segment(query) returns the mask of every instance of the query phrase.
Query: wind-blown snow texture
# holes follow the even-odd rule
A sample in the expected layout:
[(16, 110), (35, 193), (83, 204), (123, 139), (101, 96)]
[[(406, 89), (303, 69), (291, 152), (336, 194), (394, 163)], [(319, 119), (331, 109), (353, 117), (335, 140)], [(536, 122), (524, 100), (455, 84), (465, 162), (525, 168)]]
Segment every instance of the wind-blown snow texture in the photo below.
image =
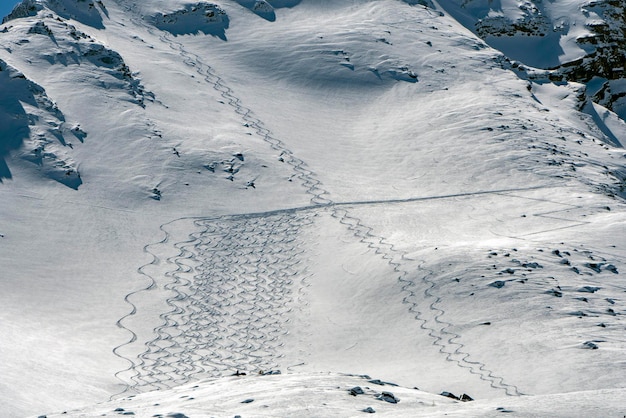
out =
[[(624, 51), (622, 44), (602, 44), (625, 26), (614, 2), (457, 2), (368, 0), (340, 2), (320, 0), (230, 1), (25, 0), (0, 24), (0, 303), (0, 397), (0, 409), (13, 417), (74, 410), (62, 416), (128, 415), (145, 416), (352, 416), (372, 412), (394, 416), (570, 415), (575, 414), (625, 415), (616, 399), (624, 396), (626, 228), (626, 127), (621, 109), (622, 72), (600, 66), (607, 51)], [(396, 382), (392, 386), (363, 375)]]

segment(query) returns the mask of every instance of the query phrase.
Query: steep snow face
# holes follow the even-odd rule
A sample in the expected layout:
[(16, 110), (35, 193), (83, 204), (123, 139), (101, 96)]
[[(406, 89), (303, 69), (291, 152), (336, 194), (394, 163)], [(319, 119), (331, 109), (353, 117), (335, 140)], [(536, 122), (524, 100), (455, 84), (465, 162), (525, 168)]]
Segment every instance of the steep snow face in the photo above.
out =
[[(144, 1), (27, 0), (0, 26), (1, 100), (3, 181), (0, 185), (0, 284), (1, 356), (0, 406), (12, 416), (42, 413), (158, 390), (163, 391), (210, 377), (281, 370), (302, 372), (282, 383), (320, 385), (315, 373), (331, 371), (366, 373), (433, 393), (448, 391), (484, 400), (585, 390), (602, 396), (623, 383), (623, 273), (626, 269), (624, 122), (604, 107), (586, 100), (584, 85), (566, 81), (557, 71), (535, 69), (508, 59), (449, 16), (433, 1)], [(397, 397), (426, 403), (432, 396), (407, 390)], [(259, 395), (278, 386), (249, 383)], [(604, 79), (590, 81), (601, 92)], [(490, 413), (501, 414), (494, 404), (486, 404)], [(305, 404), (292, 415), (307, 414)], [(170, 412), (186, 413), (174, 403)], [(152, 415), (168, 411), (142, 409)]]

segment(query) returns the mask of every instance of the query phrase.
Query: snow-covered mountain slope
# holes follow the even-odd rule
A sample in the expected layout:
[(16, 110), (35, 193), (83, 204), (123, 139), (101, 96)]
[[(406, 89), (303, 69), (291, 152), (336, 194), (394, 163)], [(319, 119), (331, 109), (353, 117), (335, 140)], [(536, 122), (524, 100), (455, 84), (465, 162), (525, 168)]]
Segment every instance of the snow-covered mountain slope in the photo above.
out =
[[(455, 402), (431, 414), (489, 415), (510, 404), (539, 416), (549, 402), (582, 397), (586, 407), (624, 413), (606, 398), (624, 392), (624, 294), (625, 248), (626, 126), (616, 114), (589, 100), (584, 85), (555, 78), (552, 70), (535, 69), (510, 60), (465, 28), (461, 17), (433, 2), (384, 0), (358, 1), (133, 1), (25, 0), (0, 24), (0, 150), (0, 284), (0, 358), (0, 406), (10, 417), (66, 410), (146, 392), (146, 402), (177, 397), (202, 379), (271, 370), (294, 373), (269, 385), (249, 382), (252, 393), (268, 393), (283, 385), (327, 385), (318, 373), (338, 372), (366, 374), (432, 393), (470, 394), (478, 406)], [(141, 410), (84, 409), (76, 415), (134, 412), (220, 415), (207, 404), (185, 410), (182, 402), (165, 411), (146, 407)], [(305, 394), (301, 406), (277, 406), (269, 415), (307, 415)], [(227, 378), (201, 383), (199, 391), (223, 384), (230, 402), (235, 380)], [(340, 401), (341, 415), (361, 414), (363, 408)], [(415, 402), (428, 402), (430, 395), (419, 392)]]
[(504, 0), (495, 2), (483, 0), (457, 0), (440, 3), (443, 7), (493, 47), (497, 48), (510, 58), (530, 66), (549, 69), (552, 81), (584, 82), (589, 102), (596, 102), (618, 114), (622, 119), (626, 119), (624, 70), (626, 65), (624, 53), (626, 46), (626, 5), (620, 0), (563, 0), (547, 2), (535, 1)]

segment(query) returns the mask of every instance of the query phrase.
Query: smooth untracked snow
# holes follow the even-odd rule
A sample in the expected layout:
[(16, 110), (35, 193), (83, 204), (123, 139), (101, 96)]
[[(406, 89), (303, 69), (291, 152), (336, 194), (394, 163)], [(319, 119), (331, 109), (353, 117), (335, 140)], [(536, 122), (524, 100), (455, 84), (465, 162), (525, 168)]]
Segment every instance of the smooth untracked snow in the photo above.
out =
[[(113, 403), (69, 414), (89, 416), (131, 411), (141, 414), (308, 416), (364, 414), (332, 372), (364, 374), (433, 393), (467, 393), (479, 403), (438, 402), (434, 411), (406, 407), (403, 395), (427, 405), (440, 397), (402, 388), (398, 410), (373, 398), (371, 407), (390, 416), (502, 414), (498, 407), (541, 416), (555, 403), (554, 416), (578, 410), (624, 414), (611, 399), (624, 391), (624, 288), (626, 220), (624, 209), (624, 122), (600, 106), (588, 103), (580, 112), (580, 84), (554, 84), (533, 69), (520, 70), (442, 11), (392, 0), (338, 2), (313, 0), (263, 3), (222, 1), (193, 9), (183, 2), (85, 2), (49, 0), (36, 15), (10, 20), (0, 27), (0, 60), (21, 76), (3, 81), (15, 94), (3, 96), (1, 111), (27, 121), (20, 145), (0, 155), (10, 173), (0, 183), (1, 357), (0, 406), (10, 416), (61, 412), (114, 398)], [(239, 397), (270, 397), (280, 387), (289, 393), (266, 412), (239, 408)], [(222, 402), (186, 404), (194, 385), (208, 397), (225, 396), (233, 405), (214, 410)], [(319, 386), (339, 386), (324, 411), (321, 391), (300, 395), (301, 388)], [(156, 389), (136, 411), (122, 398)], [(183, 33), (177, 19), (187, 24), (195, 19), (200, 33)], [(267, 370), (283, 370), (283, 376), (251, 376)], [(22, 95), (34, 91), (40, 99), (25, 103)], [(243, 379), (227, 377), (239, 370), (251, 375)], [(167, 410), (149, 407), (155, 403), (167, 404)]]

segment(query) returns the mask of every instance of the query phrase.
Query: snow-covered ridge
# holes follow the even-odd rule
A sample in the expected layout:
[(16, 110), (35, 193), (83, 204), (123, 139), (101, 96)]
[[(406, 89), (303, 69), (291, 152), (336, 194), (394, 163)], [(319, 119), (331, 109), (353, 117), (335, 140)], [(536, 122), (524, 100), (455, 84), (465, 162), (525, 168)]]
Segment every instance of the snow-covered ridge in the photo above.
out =
[(289, 373), (284, 374), (242, 375), (200, 381), (173, 389), (124, 398), (90, 407), (46, 415), (47, 418), (76, 417), (110, 417), (133, 416), (139, 418), (189, 418), (209, 416), (229, 417), (238, 416), (271, 417), (318, 416), (348, 417), (363, 416), (408, 417), (473, 416), (489, 417), (543, 414), (555, 417), (566, 417), (576, 415), (609, 415), (619, 408), (623, 390), (609, 390), (527, 398), (475, 401), (467, 394), (456, 395), (446, 391), (436, 394), (427, 393), (415, 387), (411, 388), (401, 386), (365, 375), (355, 375), (336, 373)]
[(89, 0), (74, 0), (70, 1), (56, 0), (24, 0), (16, 6), (10, 14), (3, 19), (3, 24), (11, 20), (25, 17), (34, 16), (40, 11), (46, 8), (52, 10), (58, 15), (65, 19), (74, 19), (92, 27), (101, 29), (104, 28), (102, 15), (106, 16), (108, 12), (103, 2), (100, 0), (93, 1)]
[(159, 12), (154, 18), (154, 25), (160, 29), (165, 30), (175, 35), (190, 34), (201, 32), (218, 36), (225, 40), (225, 31), (229, 25), (229, 20), (225, 11), (215, 4), (207, 3), (197, 3), (192, 5), (188, 5), (183, 9), (164, 14)]

